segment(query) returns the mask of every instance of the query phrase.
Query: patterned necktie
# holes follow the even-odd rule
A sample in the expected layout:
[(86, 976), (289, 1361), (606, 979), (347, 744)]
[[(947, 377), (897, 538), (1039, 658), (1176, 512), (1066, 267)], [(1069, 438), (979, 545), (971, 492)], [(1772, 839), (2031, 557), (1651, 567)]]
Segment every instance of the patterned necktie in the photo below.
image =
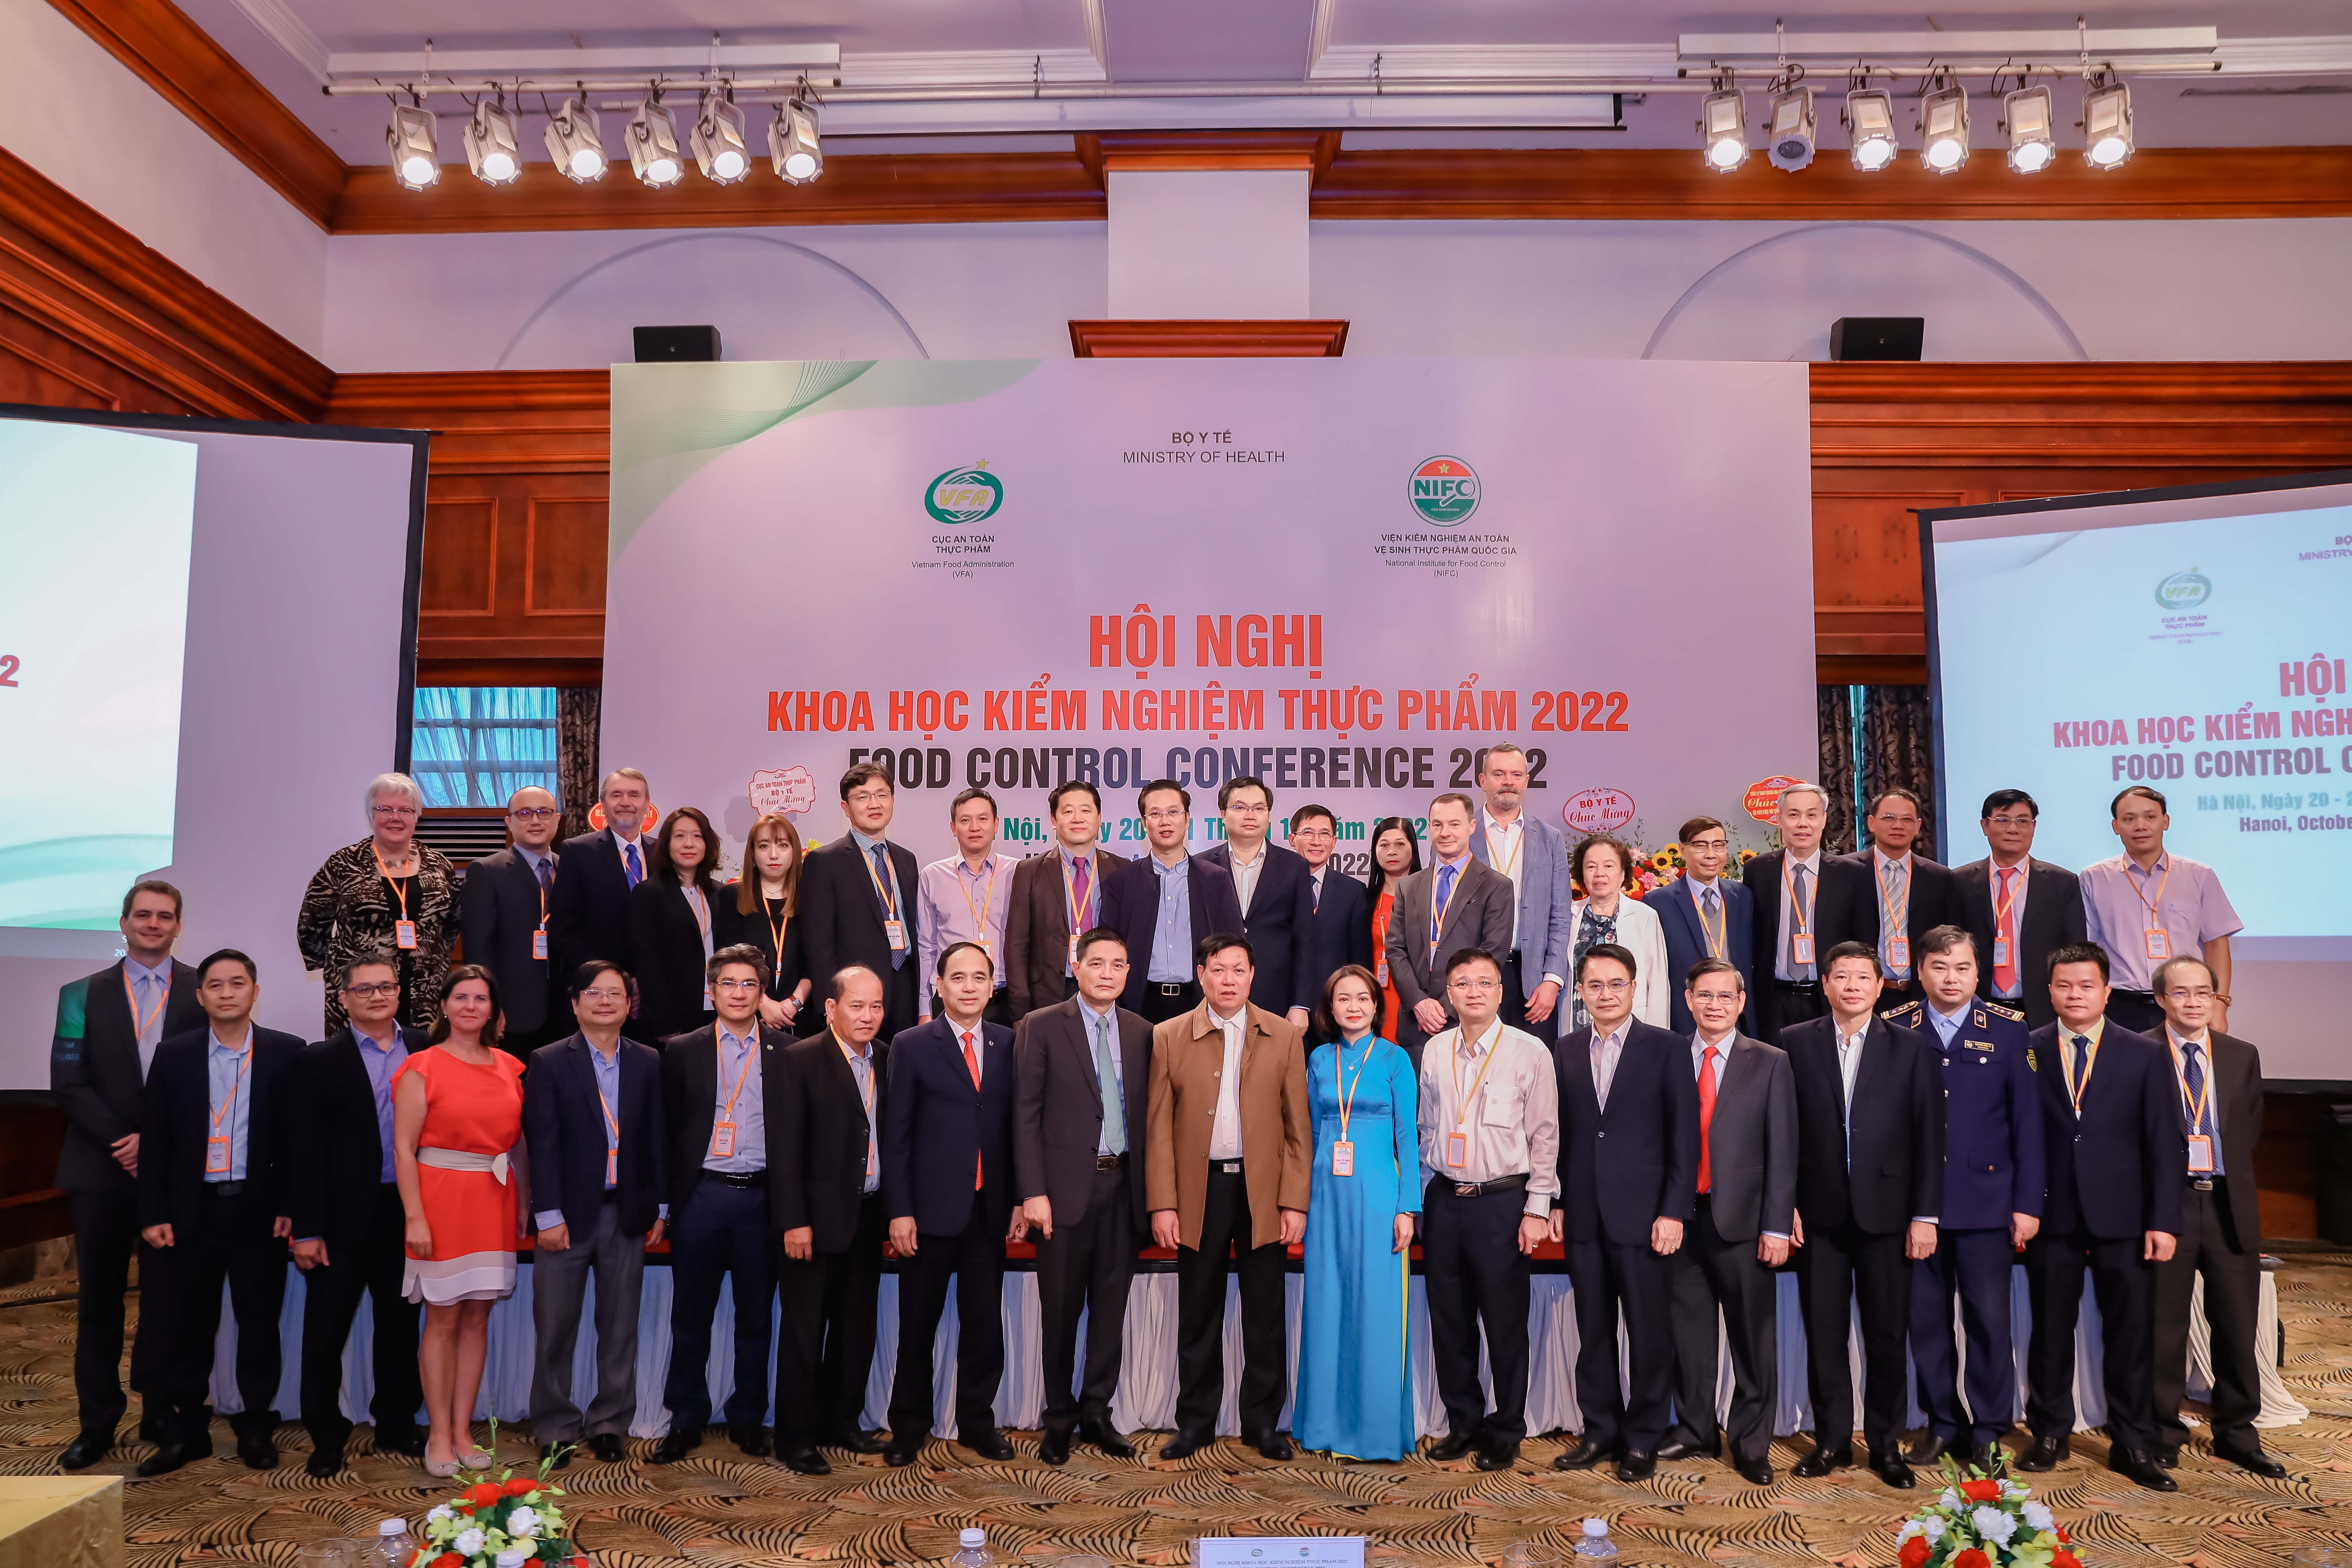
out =
[(2015, 930), (2013, 879), (2019, 874), (2017, 867), (2000, 869), (2000, 886), (1996, 902), (2000, 923), (1997, 934), (2000, 951), (2007, 961), (1994, 963), (1995, 990), (2004, 995), (2018, 992), (2017, 945)]
[(1709, 1142), (1712, 1118), (1716, 1110), (1718, 1089), (1715, 1064), (1719, 1053), (1717, 1046), (1704, 1046), (1697, 1084), (1701, 1134), (1696, 1179), (1696, 1192), (1707, 1194), (1711, 1188)]
[[(1890, 863), (1892, 880), (1882, 890), (1881, 935), (1881, 959), (1891, 976), (1908, 977), (1909, 965), (1895, 966), (1892, 962), (1892, 942), (1906, 933), (1902, 924), (1895, 923), (1894, 918), (1897, 911), (1895, 895), (1907, 890), (1907, 867)], [(1899, 908), (1907, 915), (1907, 896)]]
[(629, 886), (633, 889), (640, 883), (643, 878), (643, 870), (638, 845), (632, 841), (623, 847), (626, 879)]
[(552, 863), (547, 859), (541, 858), (536, 862), (536, 872), (542, 893), (551, 890), (553, 872)]
[[(877, 843), (869, 851), (874, 866), (879, 889), (892, 887), (892, 873), (884, 847)], [(903, 967), (907, 957), (902, 928), (901, 939), (891, 948), (891, 966), (894, 971)], [(885, 921), (890, 919), (895, 902), (878, 892)]]
[(1097, 1018), (1095, 1022), (1096, 1034), (1095, 1057), (1104, 1110), (1103, 1131), (1106, 1149), (1114, 1156), (1127, 1152), (1127, 1131), (1118, 1075), (1111, 1047), (1108, 1018)]
[[(981, 1088), (981, 1067), (974, 1049), (973, 1036), (970, 1031), (963, 1031), (961, 1036), (964, 1060), (976, 1090)], [(975, 1191), (982, 1186), (981, 1157), (976, 1153), (975, 1163)]]

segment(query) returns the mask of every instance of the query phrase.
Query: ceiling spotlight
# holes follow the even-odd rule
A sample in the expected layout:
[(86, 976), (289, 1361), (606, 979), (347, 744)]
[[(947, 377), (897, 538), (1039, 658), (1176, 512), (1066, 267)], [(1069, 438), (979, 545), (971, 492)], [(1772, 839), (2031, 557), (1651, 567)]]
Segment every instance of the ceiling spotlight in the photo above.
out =
[(795, 97), (782, 106), (769, 131), (769, 143), (775, 173), (788, 183), (798, 184), (814, 181), (822, 174), (824, 166), (815, 110), (811, 103)]
[(414, 191), (425, 190), (437, 184), (441, 175), (436, 146), (436, 123), (434, 115), (418, 105), (395, 106), (393, 122), (387, 132), (387, 142), (396, 180), (402, 186)]
[(467, 162), (474, 175), (485, 183), (496, 185), (510, 184), (518, 179), (521, 171), (516, 121), (506, 108), (501, 98), (486, 98), (477, 103), (463, 137)]
[(660, 188), (676, 184), (683, 178), (684, 165), (673, 114), (650, 93), (641, 103), (626, 125), (625, 133), (633, 172), (646, 185)]
[(1807, 167), (1813, 161), (1816, 140), (1816, 118), (1811, 88), (1797, 87), (1771, 95), (1769, 100), (1769, 159), (1774, 167), (1791, 173)]
[(1849, 129), (1850, 154), (1853, 166), (1864, 172), (1876, 172), (1891, 166), (1896, 155), (1897, 146), (1891, 97), (1885, 90), (1857, 89), (1847, 93), (1844, 116)]
[(2051, 96), (2047, 87), (2021, 89), (2005, 96), (2003, 122), (2009, 137), (2007, 159), (2010, 168), (2020, 174), (2035, 174), (2050, 166), (2055, 157)]
[(742, 111), (721, 92), (715, 89), (705, 92), (690, 139), (692, 152), (704, 178), (721, 184), (739, 183), (748, 174), (751, 165)]
[(554, 167), (575, 183), (587, 184), (603, 178), (609, 163), (602, 141), (598, 116), (581, 95), (566, 99), (550, 121), (545, 132), (545, 144)]
[(1945, 175), (1958, 171), (1964, 166), (1969, 155), (1969, 132), (1968, 104), (1965, 88), (1948, 86), (1925, 94), (1920, 104), (1923, 162), (1930, 172)]
[(2135, 149), (2128, 87), (2121, 83), (2093, 87), (2084, 97), (2085, 160), (2094, 169), (2107, 170), (2117, 169), (2129, 160)]
[(1714, 92), (1702, 99), (1699, 126), (1706, 160), (1710, 168), (1721, 174), (1738, 170), (1746, 161), (1749, 152), (1745, 136), (1745, 113), (1744, 94), (1736, 89)]

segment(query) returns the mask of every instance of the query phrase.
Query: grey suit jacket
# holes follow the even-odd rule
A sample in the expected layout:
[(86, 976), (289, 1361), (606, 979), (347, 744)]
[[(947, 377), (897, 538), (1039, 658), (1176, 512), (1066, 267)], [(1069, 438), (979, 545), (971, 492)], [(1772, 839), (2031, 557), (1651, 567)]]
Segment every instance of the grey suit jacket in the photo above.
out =
[(1454, 952), (1471, 945), (1490, 952), (1500, 964), (1510, 950), (1513, 923), (1512, 885), (1507, 878), (1471, 858), (1454, 889), (1433, 960), (1430, 944), (1431, 916), (1436, 867), (1433, 866), (1405, 877), (1399, 889), (1396, 912), (1388, 928), (1386, 942), (1391, 977), (1403, 1008), (1409, 1013), (1424, 997), (1444, 1002), (1444, 963)]
[[(1521, 953), (1522, 994), (1530, 996), (1549, 974), (1558, 975), (1567, 984), (1572, 937), (1570, 920), (1572, 893), (1562, 830), (1523, 809), (1520, 818), (1519, 896), (1516, 941), (1506, 940)], [(1482, 807), (1475, 819), (1469, 845), (1472, 857), (1483, 864), (1494, 866), (1485, 835), (1486, 816)]]
[[(1763, 1233), (1789, 1236), (1794, 1213), (1798, 1167), (1798, 1115), (1794, 1075), (1785, 1051), (1748, 1037), (1736, 1035), (1706, 1136), (1712, 1215), (1717, 1231), (1727, 1240), (1752, 1240)], [(1686, 1070), (1696, 1071), (1688, 1056), (1692, 1037), (1683, 1036)]]

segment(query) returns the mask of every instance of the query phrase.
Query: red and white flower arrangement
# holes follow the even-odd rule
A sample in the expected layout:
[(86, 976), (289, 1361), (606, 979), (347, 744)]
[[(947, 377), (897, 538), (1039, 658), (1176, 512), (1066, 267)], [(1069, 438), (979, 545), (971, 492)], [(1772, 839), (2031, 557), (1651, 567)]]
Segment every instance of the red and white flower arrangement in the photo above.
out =
[(1904, 1524), (1898, 1536), (1897, 1557), (1900, 1568), (2083, 1568), (2067, 1531), (2057, 1524), (2047, 1507), (2031, 1498), (2029, 1488), (2012, 1478), (1972, 1468), (1964, 1470), (1948, 1458), (1943, 1467), (1947, 1486), (1938, 1498)]
[(554, 1460), (551, 1456), (534, 1474), (517, 1475), (511, 1468), (495, 1476), (486, 1470), (465, 1472), (477, 1478), (453, 1499), (428, 1510), (423, 1527), (424, 1543), (411, 1562), (410, 1568), (519, 1568), (534, 1562), (554, 1568), (571, 1568), (586, 1561), (571, 1538), (561, 1501), (562, 1491), (547, 1479)]

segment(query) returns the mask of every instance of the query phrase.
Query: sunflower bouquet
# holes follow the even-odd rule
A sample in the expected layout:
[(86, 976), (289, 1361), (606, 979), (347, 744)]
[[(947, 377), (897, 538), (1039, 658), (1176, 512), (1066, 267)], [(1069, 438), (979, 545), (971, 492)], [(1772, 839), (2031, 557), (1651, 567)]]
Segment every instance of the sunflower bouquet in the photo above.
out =
[(494, 1477), (487, 1470), (469, 1472), (478, 1478), (449, 1500), (428, 1510), (422, 1528), (424, 1542), (409, 1568), (518, 1568), (533, 1562), (567, 1568), (585, 1562), (571, 1537), (560, 1500), (564, 1493), (547, 1479), (555, 1457), (542, 1460), (537, 1474), (518, 1475), (511, 1468)]
[(2048, 1508), (2032, 1499), (2028, 1487), (2011, 1477), (1962, 1468), (1948, 1457), (1942, 1463), (1947, 1485), (1937, 1499), (1904, 1524), (1897, 1542), (1898, 1568), (2082, 1568), (2066, 1531), (2056, 1523)]

